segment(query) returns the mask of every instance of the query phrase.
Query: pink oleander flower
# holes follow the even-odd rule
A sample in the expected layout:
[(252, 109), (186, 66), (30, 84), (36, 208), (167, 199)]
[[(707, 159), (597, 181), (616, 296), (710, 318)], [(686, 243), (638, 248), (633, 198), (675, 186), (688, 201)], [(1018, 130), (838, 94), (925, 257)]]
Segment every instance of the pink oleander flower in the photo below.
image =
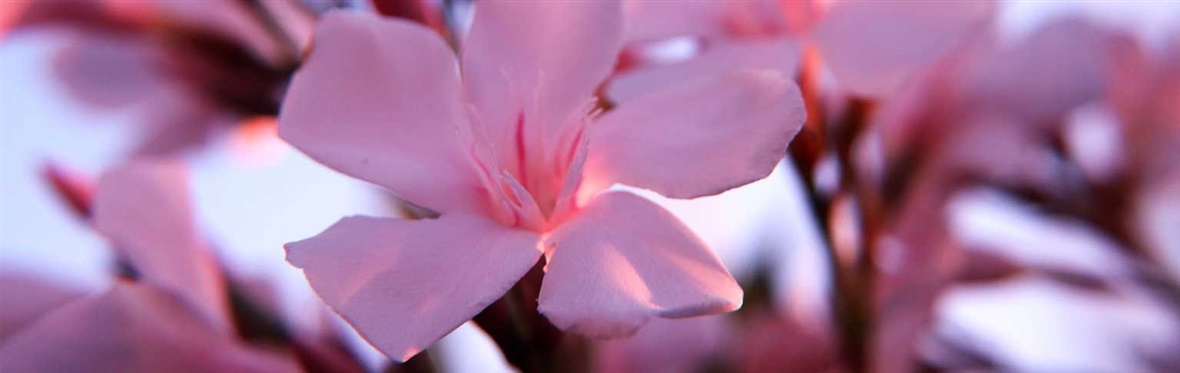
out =
[(480, 2), (458, 59), (438, 34), (416, 24), (339, 11), (325, 16), (315, 32), (313, 50), (293, 81), (280, 114), (280, 136), (319, 162), (344, 173), (386, 187), (405, 200), (439, 213), (438, 218), (417, 220), (347, 217), (313, 238), (286, 245), (289, 261), (302, 269), (318, 294), (373, 344), (394, 359), (406, 360), (471, 318), (510, 289), (543, 255), (547, 265), (539, 297), (539, 311), (559, 328), (594, 337), (628, 336), (653, 317), (675, 318), (726, 312), (740, 307), (743, 292), (710, 249), (670, 213), (633, 193), (603, 190), (617, 182), (684, 199), (715, 194), (768, 176), (805, 118), (798, 88), (783, 76), (769, 72), (743, 71), (689, 81), (642, 97), (605, 113), (594, 109), (594, 93), (612, 69), (621, 48), (623, 22), (621, 4), (610, 1), (492, 2)]
[(196, 234), (188, 198), (187, 174), (179, 163), (165, 161), (133, 161), (105, 173), (98, 183), (94, 197), (92, 221), (94, 228), (109, 240), (118, 256), (134, 270), (134, 279), (121, 278), (99, 295), (87, 296), (79, 292), (7, 273), (0, 277), (0, 366), (5, 371), (109, 371), (132, 372), (164, 371), (187, 372), (229, 371), (242, 372), (292, 372), (300, 370), (294, 358), (276, 351), (252, 347), (235, 336), (224, 283), (209, 248)]
[(57, 34), (66, 40), (66, 44), (54, 52), (52, 68), (73, 101), (95, 109), (135, 109), (134, 124), (137, 140), (131, 151), (134, 155), (172, 156), (204, 145), (227, 134), (256, 145), (278, 142), (272, 134), (269, 138), (250, 137), (262, 123), (273, 132), (282, 92), (300, 57), (300, 50), (308, 40), (316, 14), (295, 0), (249, 2), (245, 1), (89, 0), (85, 1), (42, 1), (29, 3), (0, 13), (0, 38), (6, 38), (5, 29), (14, 37), (20, 34), (45, 30), (69, 31)]
[[(963, 283), (981, 283), (1037, 273), (1067, 278), (1090, 278), (1096, 285), (1125, 274), (1123, 249), (1114, 244), (1097, 244), (1110, 225), (1091, 219), (1084, 224), (1068, 221), (1089, 214), (1106, 217), (1134, 232), (1172, 219), (1166, 212), (1149, 218), (1150, 211), (1112, 205), (1067, 218), (1028, 211), (1005, 217), (993, 212), (1019, 205), (1005, 193), (1062, 197), (1057, 206), (1086, 205), (1096, 200), (1128, 198), (1170, 208), (1167, 197), (1136, 188), (1159, 177), (1177, 155), (1175, 130), (1170, 137), (1151, 109), (1142, 112), (1120, 105), (1127, 102), (1140, 109), (1171, 107), (1180, 90), (1171, 89), (1180, 74), (1157, 74), (1119, 64), (1141, 58), (1137, 44), (1128, 36), (1081, 18), (1065, 18), (1049, 22), (1022, 39), (977, 45), (923, 73), (879, 108), (857, 150), (866, 164), (879, 163), (873, 179), (907, 186), (894, 197), (897, 204), (877, 258), (890, 258), (875, 281), (881, 305), (877, 318), (880, 327), (874, 339), (874, 371), (913, 371), (919, 355), (955, 353), (956, 344), (973, 338), (947, 339), (934, 334), (945, 294)], [(1086, 118), (1089, 128), (1104, 127), (1098, 136), (1115, 149), (1101, 156), (1125, 160), (1112, 165), (1105, 179), (1088, 176), (1086, 160), (1070, 134), (1081, 120), (1078, 113), (1090, 113), (1106, 104), (1117, 114)], [(1038, 244), (1024, 241), (1018, 229), (1033, 225), (1034, 219), (1044, 221), (1044, 227), (1029, 228), (1031, 238), (1044, 239), (1044, 247), (1083, 251), (1089, 246), (1103, 266), (1077, 267), (1064, 262), (1031, 260), (1022, 254)], [(1072, 190), (1104, 190), (1111, 195), (1073, 194)], [(1151, 244), (1168, 242), (1164, 237), (1155, 242), (1144, 240), (1145, 254), (1154, 255)], [(970, 210), (971, 203), (992, 207), (993, 211)], [(970, 202), (977, 195), (989, 196), (986, 203)], [(1165, 256), (1149, 256), (1151, 263), (1163, 263)], [(933, 363), (954, 365), (953, 359)], [(933, 222), (930, 216), (947, 216)], [(1171, 196), (1180, 195), (1172, 185)], [(979, 353), (967, 349), (956, 353)], [(945, 346), (937, 349), (915, 346)]]
[[(621, 102), (692, 77), (718, 74), (740, 68), (772, 69), (794, 76), (805, 48), (814, 47), (843, 89), (858, 95), (880, 97), (896, 91), (909, 79), (912, 72), (927, 66), (958, 48), (988, 26), (995, 8), (991, 0), (933, 1), (749, 0), (737, 1), (654, 0), (628, 0), (627, 5), (628, 26), (626, 33), (628, 63), (607, 88), (607, 94), (613, 101)], [(659, 50), (679, 49), (681, 55), (668, 57)]]

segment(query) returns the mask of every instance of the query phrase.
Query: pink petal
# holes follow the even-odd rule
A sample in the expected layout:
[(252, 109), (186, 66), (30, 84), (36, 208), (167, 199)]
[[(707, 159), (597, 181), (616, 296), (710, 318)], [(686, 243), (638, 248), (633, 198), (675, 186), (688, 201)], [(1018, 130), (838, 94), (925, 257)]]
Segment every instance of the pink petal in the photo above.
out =
[(17, 372), (34, 371), (56, 372), (67, 371), (132, 372), (292, 372), (298, 369), (292, 360), (248, 348), (222, 334), (212, 331), (177, 298), (148, 285), (120, 283), (103, 296), (72, 302), (49, 313), (35, 324), (13, 335), (0, 349), (0, 365), (7, 371)]
[(1082, 105), (1099, 99), (1108, 92), (1114, 57), (1119, 56), (1134, 42), (1128, 37), (1084, 18), (1063, 18), (1048, 23), (1027, 38), (1010, 47), (989, 52), (969, 61), (960, 75), (965, 95), (974, 110), (1004, 112), (1016, 115), (1029, 123), (1051, 125), (1064, 122), (1061, 118), (1068, 112)]
[(750, 0), (728, 1), (672, 0), (631, 0), (626, 3), (627, 22), (626, 41), (648, 41), (681, 36), (752, 38), (780, 35), (795, 34), (809, 27), (820, 11), (821, 5), (814, 0)]
[(131, 27), (136, 27), (126, 20), (119, 18), (106, 11), (106, 6), (98, 1), (85, 1), (65, 2), (17, 0), (3, 2), (4, 6), (0, 8), (0, 39), (6, 38), (8, 33), (48, 26), (70, 25), (88, 28), (99, 31), (124, 31)]
[(219, 132), (232, 127), (232, 117), (210, 102), (191, 94), (178, 92), (171, 94), (157, 94), (149, 104), (147, 118), (138, 129), (140, 137), (133, 152), (136, 156), (147, 157), (175, 157), (208, 144)]
[(626, 19), (626, 41), (648, 41), (681, 36), (718, 36), (731, 34), (730, 14), (749, 3), (730, 1), (706, 1), (630, 0), (625, 3)]
[(503, 295), (534, 265), (540, 256), (537, 246), (538, 237), (530, 232), (509, 229), (485, 218), (459, 214), (448, 214), (434, 220), (405, 220), (359, 217), (345, 218), (316, 237), (286, 245), (289, 262), (302, 269), (315, 290), (325, 302), (352, 324), (365, 338), (390, 357), (402, 361), (410, 358), (462, 324)]
[(457, 127), (467, 125), (466, 112), (460, 96), (460, 85), (453, 55), (443, 40), (427, 28), (407, 22), (358, 13), (335, 11), (325, 16), (315, 33), (313, 52), (293, 80), (282, 107), (279, 132), (281, 137), (316, 160), (340, 172), (384, 186), (410, 202), (441, 212), (479, 208), (485, 202), (480, 183), (456, 135)]
[(80, 32), (69, 37), (69, 42), (54, 56), (53, 65), (54, 71), (72, 97), (83, 103), (103, 108), (122, 107), (144, 101), (161, 90), (170, 88), (156, 68), (161, 59), (161, 49), (155, 47), (144, 39), (117, 34), (91, 33), (85, 34)]
[(105, 173), (99, 180), (94, 201), (94, 223), (97, 230), (110, 239), (116, 250), (130, 261), (140, 273), (143, 281), (157, 285), (190, 302), (190, 306), (199, 309), (208, 322), (217, 327), (228, 329), (228, 312), (222, 279), (208, 246), (198, 237), (194, 229), (187, 171), (179, 162), (141, 160), (121, 165)]
[[(616, 1), (491, 1), (478, 3), (472, 26), (464, 45), (462, 65), (466, 91), (492, 141), (504, 148), (513, 143), (518, 118), (523, 115), (529, 136), (543, 136), (550, 141), (560, 135), (560, 129), (583, 109), (594, 98), (594, 91), (608, 75), (617, 59), (621, 44), (623, 23), (621, 5)], [(501, 161), (511, 165), (516, 158), (512, 149), (502, 149)]]
[(666, 65), (646, 65), (623, 73), (613, 78), (606, 90), (611, 102), (621, 103), (649, 93), (666, 89), (696, 78), (717, 76), (736, 70), (746, 69), (773, 70), (781, 72), (785, 76), (794, 77), (801, 53), (799, 40), (783, 37), (749, 40), (739, 40), (721, 39), (700, 41), (702, 52), (686, 60)]
[(671, 198), (692, 198), (715, 194), (766, 177), (785, 154), (788, 141), (800, 130), (806, 116), (799, 89), (779, 73), (742, 71), (694, 81), (666, 90), (637, 98), (615, 109), (590, 127), (590, 152), (586, 167), (586, 182), (583, 193), (608, 186), (614, 182), (650, 189)]
[(737, 309), (742, 303), (742, 290), (712, 251), (671, 214), (646, 199), (624, 192), (610, 192), (598, 196), (583, 210), (553, 232), (546, 240), (548, 264), (539, 299), (539, 310), (557, 327), (593, 337), (618, 337), (632, 334), (652, 317), (679, 318), (727, 312)]
[(21, 329), (33, 324), (41, 317), (50, 311), (68, 302), (81, 298), (84, 294), (80, 291), (53, 284), (48, 281), (21, 275), (15, 275), (8, 273), (12, 269), (6, 269), (4, 274), (0, 274), (0, 342)]
[(825, 60), (842, 86), (855, 93), (868, 96), (879, 96), (892, 93), (905, 83), (913, 71), (926, 67), (945, 56), (977, 34), (984, 32), (997, 8), (991, 0), (964, 0), (960, 1), (846, 1), (833, 3), (826, 16), (816, 27), (814, 38)]
[(69, 44), (54, 56), (53, 69), (58, 78), (64, 81), (68, 94), (82, 103), (105, 109), (124, 109), (128, 107), (146, 111), (148, 117), (138, 123), (136, 130), (141, 137), (133, 153), (150, 156), (173, 156), (207, 143), (219, 126), (230, 124), (225, 120), (230, 116), (223, 107), (208, 100), (158, 67), (176, 62), (167, 60), (166, 51), (143, 36), (131, 37), (121, 34), (92, 33), (80, 34), (70, 36)]

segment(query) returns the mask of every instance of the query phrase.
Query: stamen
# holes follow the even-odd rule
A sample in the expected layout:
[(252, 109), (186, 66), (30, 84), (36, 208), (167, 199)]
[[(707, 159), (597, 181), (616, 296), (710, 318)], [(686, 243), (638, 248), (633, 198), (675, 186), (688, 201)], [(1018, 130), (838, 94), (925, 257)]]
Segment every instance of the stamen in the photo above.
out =
[(507, 187), (518, 206), (517, 212), (520, 219), (519, 223), (522, 227), (539, 231), (544, 228), (546, 220), (543, 216), (539, 207), (528, 190), (527, 191), (511, 173), (504, 171), (501, 175), (500, 181)]
[(518, 112), (515, 129), (515, 140), (518, 169), (518, 174), (523, 185), (529, 185), (527, 153), (525, 147), (525, 134), (524, 130), (525, 122), (525, 114), (523, 110)]

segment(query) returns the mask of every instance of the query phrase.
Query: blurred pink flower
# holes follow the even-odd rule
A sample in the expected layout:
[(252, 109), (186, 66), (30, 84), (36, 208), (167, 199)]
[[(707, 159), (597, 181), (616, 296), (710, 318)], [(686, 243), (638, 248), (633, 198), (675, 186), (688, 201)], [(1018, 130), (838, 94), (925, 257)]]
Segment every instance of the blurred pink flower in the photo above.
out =
[(20, 275), (13, 274), (11, 269), (6, 268), (3, 274), (0, 274), (0, 347), (12, 335), (29, 325), (48, 312), (82, 296), (82, 291), (59, 285), (51, 282)]
[[(882, 186), (886, 183), (905, 183), (904, 193), (887, 197), (897, 204), (898, 214), (891, 223), (891, 229), (904, 248), (904, 255), (885, 254), (897, 259), (890, 275), (903, 276), (930, 265), (924, 262), (938, 258), (933, 252), (945, 244), (940, 241), (945, 232), (940, 224), (931, 224), (929, 216), (940, 216), (949, 198), (962, 189), (977, 183), (1047, 190), (1067, 188), (1074, 179), (1063, 178), (1063, 165), (1054, 149), (1054, 143), (1074, 110), (1090, 102), (1101, 99), (1113, 57), (1129, 42), (1124, 37), (1083, 20), (1065, 19), (1048, 24), (1027, 38), (1010, 45), (982, 43), (922, 73), (883, 105), (873, 117), (870, 133), (857, 143), (860, 161), (865, 164), (866, 178)], [(892, 180), (882, 179), (889, 173)]]
[(1083, 20), (1067, 18), (1050, 23), (1026, 38), (1010, 45), (982, 44), (927, 71), (882, 107), (873, 119), (872, 132), (859, 143), (862, 160), (880, 156), (882, 169), (870, 171), (879, 184), (879, 174), (891, 172), (906, 179), (908, 193), (895, 196), (899, 212), (892, 224), (892, 229), (907, 249), (893, 272), (902, 276), (918, 268), (930, 268), (923, 261), (938, 257), (930, 253), (940, 246), (935, 238), (945, 233), (939, 225), (930, 224), (929, 216), (941, 214), (949, 198), (959, 191), (973, 184), (1003, 185), (1054, 194), (1077, 187), (1070, 184), (1081, 180), (1062, 176), (1069, 173), (1056, 149), (1072, 113), (1088, 104), (1101, 100), (1105, 91), (1115, 86), (1109, 80), (1115, 57), (1132, 50), (1132, 41), (1122, 35)]
[(212, 325), (224, 330), (230, 330), (228, 305), (224, 282), (210, 248), (196, 232), (191, 205), (187, 170), (183, 164), (173, 161), (137, 160), (105, 172), (100, 178), (94, 195), (93, 222), (95, 229), (108, 239), (120, 257), (133, 265), (139, 280), (175, 294)]
[[(1128, 274), (1111, 268), (1123, 266), (1134, 240), (1103, 247), (1100, 268), (1072, 268), (1060, 265), (1087, 257), (1074, 241), (1090, 237), (1130, 238), (1126, 232), (1139, 231), (1148, 248), (1174, 246), (1171, 238), (1152, 230), (1177, 216), (1166, 208), (1139, 210), (1140, 216), (1130, 216), (1133, 198), (1164, 207), (1177, 189), (1164, 183), (1177, 158), (1175, 122), (1176, 71), (1138, 59), (1142, 52), (1131, 38), (1083, 19), (1064, 18), (1047, 24), (1026, 38), (1010, 43), (981, 43), (939, 64), (902, 89), (874, 115), (871, 132), (858, 145), (870, 179), (885, 191), (886, 204), (895, 206), (886, 228), (888, 233), (876, 247), (882, 274), (876, 281), (879, 327), (874, 338), (874, 368), (880, 371), (912, 371), (920, 349), (929, 346), (930, 324), (937, 315), (935, 305), (950, 288), (968, 282), (992, 282), (1026, 274), (1044, 275), (1062, 283), (1101, 289)], [(1030, 200), (1040, 208), (1083, 222), (1067, 234), (1032, 226), (1029, 222), (977, 213), (975, 219), (994, 230), (980, 235), (994, 240), (982, 243), (967, 240), (954, 211), (970, 190), (1003, 190)], [(1112, 150), (1099, 156), (1118, 155), (1106, 178), (1086, 178), (1081, 172), (1087, 166), (1069, 136), (1078, 114), (1096, 108), (1114, 113), (1089, 119), (1111, 132), (1099, 131), (1098, 137)], [(1022, 227), (1043, 241), (1015, 242)], [(1167, 249), (1155, 249), (1157, 256), (1146, 262), (1167, 261)], [(1038, 252), (1055, 260), (1029, 260)], [(1070, 255), (1051, 255), (1053, 249)], [(1151, 188), (1157, 180), (1164, 189)], [(1002, 204), (990, 200), (984, 206)], [(990, 346), (973, 346), (986, 351)]]
[(298, 372), (295, 362), (276, 354), (249, 348), (206, 324), (180, 297), (151, 285), (120, 282), (103, 295), (78, 299), (45, 314), (32, 324), (14, 334), (0, 345), (0, 365), (7, 371), (160, 371), (196, 372), (219, 371), (272, 372)]
[(293, 0), (248, 2), (244, 1), (134, 1), (100, 0), (80, 2), (36, 2), (12, 14), (12, 33), (49, 29), (73, 31), (59, 34), (68, 40), (54, 57), (52, 68), (73, 99), (95, 108), (134, 108), (143, 113), (135, 118), (140, 141), (132, 152), (138, 155), (172, 155), (204, 144), (219, 135), (242, 128), (239, 124), (259, 116), (273, 117), (277, 112), (283, 89), (298, 63), (301, 49), (309, 38), (315, 14)]
[[(1087, 103), (1101, 99), (1110, 84), (1108, 80), (1116, 56), (1126, 52), (1132, 41), (1125, 36), (1085, 20), (1067, 18), (1047, 24), (1027, 38), (1011, 44), (981, 43), (922, 74), (884, 105), (874, 119), (874, 134), (879, 137), (880, 151), (889, 158), (905, 153), (943, 147), (948, 151), (960, 155), (945, 162), (969, 164), (976, 169), (990, 168), (998, 172), (1013, 169), (1029, 157), (1013, 149), (997, 152), (994, 146), (1011, 146), (1003, 142), (1020, 142), (1034, 146), (1062, 127), (1071, 111)], [(1045, 171), (1040, 170), (1026, 176), (1046, 178)], [(962, 132), (977, 132), (969, 136)], [(1014, 146), (1019, 149), (1033, 146)]]
[(4, 338), (0, 344), (0, 366), (12, 371), (230, 371), (269, 372), (298, 371), (294, 359), (275, 351), (253, 348), (238, 340), (232, 327), (223, 280), (206, 245), (195, 235), (187, 193), (187, 176), (181, 164), (165, 161), (134, 161), (108, 172), (101, 178), (94, 196), (93, 221), (96, 228), (111, 240), (119, 257), (131, 267), (130, 279), (118, 279), (112, 288), (97, 296), (85, 296), (69, 290), (41, 291), (33, 298), (12, 298), (12, 292), (27, 294), (43, 286), (27, 279), (5, 279), (1, 303)]
[(346, 12), (329, 13), (318, 27), (309, 59), (296, 75), (280, 115), (280, 136), (316, 160), (341, 172), (386, 187), (408, 201), (442, 214), (437, 219), (409, 220), (347, 217), (315, 237), (287, 245), (289, 262), (302, 268), (319, 295), (391, 358), (405, 361), (501, 297), (544, 255), (547, 264), (538, 310), (559, 328), (594, 337), (628, 336), (652, 317), (684, 317), (732, 311), (741, 305), (742, 292), (716, 256), (675, 217), (647, 200), (627, 192), (599, 192), (616, 182), (650, 189), (673, 198), (691, 198), (714, 194), (768, 176), (803, 122), (804, 113), (798, 88), (777, 73), (743, 71), (695, 80), (651, 94), (601, 115), (593, 107), (593, 93), (611, 70), (621, 46), (622, 10), (616, 2), (480, 2), (457, 67), (455, 56), (438, 35), (418, 25)]
[(867, 1), (755, 0), (748, 1), (630, 0), (628, 4), (627, 53), (621, 71), (606, 91), (612, 100), (621, 102), (691, 77), (713, 75), (740, 68), (774, 69), (793, 77), (805, 48), (815, 46), (843, 89), (859, 95), (876, 97), (889, 94), (900, 88), (914, 71), (925, 67), (945, 56), (985, 29), (994, 14), (994, 3), (988, 0), (934, 2), (928, 1)]

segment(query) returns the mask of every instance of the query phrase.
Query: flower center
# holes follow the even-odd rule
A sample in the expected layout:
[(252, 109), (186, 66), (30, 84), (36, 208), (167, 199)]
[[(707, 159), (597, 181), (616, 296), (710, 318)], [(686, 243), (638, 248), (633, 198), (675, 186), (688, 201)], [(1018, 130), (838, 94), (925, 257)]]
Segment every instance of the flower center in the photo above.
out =
[(484, 128), (474, 120), (470, 149), (476, 168), (480, 172), (491, 201), (493, 215), (507, 225), (544, 232), (576, 210), (576, 193), (580, 183), (586, 148), (585, 125), (599, 110), (592, 101), (560, 126), (556, 134), (547, 134), (543, 123), (531, 122), (527, 110), (519, 110), (508, 128), (509, 132), (499, 143), (490, 141)]

